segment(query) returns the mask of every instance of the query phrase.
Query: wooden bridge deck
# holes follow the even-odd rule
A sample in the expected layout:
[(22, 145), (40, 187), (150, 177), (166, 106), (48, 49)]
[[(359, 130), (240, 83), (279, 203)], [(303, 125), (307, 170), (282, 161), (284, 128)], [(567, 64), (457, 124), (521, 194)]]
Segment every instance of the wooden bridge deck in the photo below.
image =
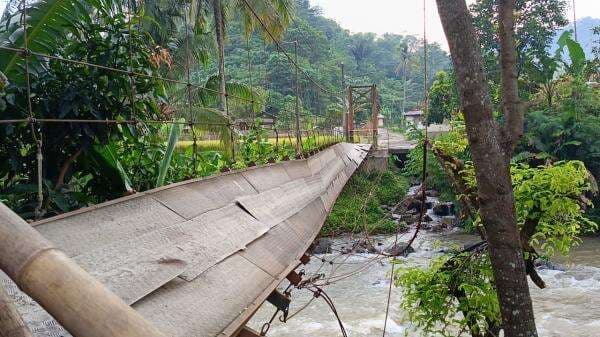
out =
[[(359, 145), (341, 143), (329, 148), (308, 159), (275, 164), (192, 181), (188, 181), (141, 193), (52, 218), (33, 224), (36, 229), (168, 336), (177, 337), (234, 336), (283, 279), (299, 265), (299, 260), (316, 236), (342, 188), (367, 155), (370, 145)], [(0, 281), (14, 299), (35, 336), (70, 336), (44, 309), (19, 290), (1, 271)]]
[(416, 147), (416, 142), (414, 141), (407, 140), (405, 136), (399, 133), (394, 132), (389, 130), (385, 128), (379, 128), (378, 139), (378, 149), (387, 149), (389, 154), (406, 154)]

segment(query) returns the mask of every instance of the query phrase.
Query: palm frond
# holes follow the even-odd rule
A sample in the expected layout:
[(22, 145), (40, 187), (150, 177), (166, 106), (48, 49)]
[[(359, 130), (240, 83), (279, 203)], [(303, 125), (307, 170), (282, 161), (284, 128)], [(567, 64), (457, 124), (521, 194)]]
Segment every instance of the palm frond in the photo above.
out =
[[(65, 38), (67, 31), (78, 22), (91, 20), (89, 9), (104, 5), (105, 1), (91, 0), (84, 1), (74, 0), (41, 0), (27, 5), (26, 11), (27, 15), (27, 42), (21, 21), (23, 14), (22, 7), (12, 13), (6, 12), (0, 25), (0, 44), (7, 47), (16, 48), (22, 48), (26, 45), (32, 51), (45, 54), (53, 54), (61, 40)], [(23, 68), (24, 59), (19, 53), (3, 50), (0, 53), (0, 68), (9, 78), (18, 80), (21, 76), (13, 76)], [(8, 8), (15, 8), (12, 1)]]
[[(264, 98), (258, 90), (254, 89), (243, 83), (235, 81), (230, 81), (226, 83), (226, 90), (230, 98), (229, 97), (230, 102), (234, 102), (240, 104), (247, 104), (252, 103), (254, 111), (258, 111), (264, 102)], [(209, 106), (217, 104), (219, 100), (219, 96), (218, 92), (220, 87), (219, 83), (220, 79), (218, 75), (213, 75), (208, 78), (205, 85), (206, 90), (199, 90), (199, 99), (205, 106)]]

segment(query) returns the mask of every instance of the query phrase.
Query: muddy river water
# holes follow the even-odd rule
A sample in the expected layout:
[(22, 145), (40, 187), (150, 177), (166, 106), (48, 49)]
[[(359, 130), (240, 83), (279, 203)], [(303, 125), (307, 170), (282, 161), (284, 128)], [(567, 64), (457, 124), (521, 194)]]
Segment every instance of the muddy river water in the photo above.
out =
[[(557, 259), (563, 270), (540, 269), (539, 274), (546, 282), (547, 288), (541, 290), (530, 284), (538, 329), (540, 337), (600, 337), (600, 238), (585, 238), (580, 246), (575, 247), (568, 258)], [(327, 275), (351, 275), (346, 278), (333, 278), (337, 281), (323, 288), (333, 300), (349, 336), (381, 336), (384, 323), (386, 301), (388, 292), (390, 264), (373, 254), (358, 254), (352, 255), (326, 254), (321, 256), (327, 261), (335, 258), (333, 266), (314, 257), (306, 268), (308, 273), (316, 270)], [(320, 299), (315, 299), (303, 310), (284, 324), (275, 319), (267, 335), (272, 337), (303, 336), (341, 336), (339, 325), (326, 304)], [(436, 255), (441, 247), (457, 244), (462, 245), (477, 242), (477, 237), (453, 231), (442, 233), (421, 232), (414, 245), (416, 251), (405, 258), (405, 262), (411, 264), (426, 265), (432, 256)], [(401, 293), (398, 288), (393, 287), (386, 336), (421, 336), (413, 328), (399, 305)], [(307, 304), (313, 296), (306, 290), (297, 290), (292, 292), (290, 315)], [(275, 309), (270, 304), (265, 304), (249, 324), (259, 331), (262, 324), (270, 319)], [(393, 242), (394, 238), (390, 236), (375, 238), (386, 245)], [(337, 238), (333, 247), (344, 245), (347, 239)], [(402, 235), (401, 241), (407, 241), (411, 233)]]

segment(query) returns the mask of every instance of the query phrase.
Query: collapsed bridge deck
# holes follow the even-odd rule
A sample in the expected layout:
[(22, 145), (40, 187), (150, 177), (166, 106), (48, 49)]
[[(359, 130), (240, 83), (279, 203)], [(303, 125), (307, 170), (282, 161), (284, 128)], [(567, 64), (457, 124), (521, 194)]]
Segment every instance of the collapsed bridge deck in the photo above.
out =
[[(299, 260), (317, 235), (327, 215), (345, 184), (367, 155), (370, 145), (339, 143), (305, 160), (289, 161), (176, 184), (130, 196), (34, 223), (33, 227), (168, 336), (234, 336), (283, 279), (299, 265)], [(17, 289), (14, 283), (0, 272), (0, 279), (35, 336), (69, 336), (67, 332), (39, 305)]]

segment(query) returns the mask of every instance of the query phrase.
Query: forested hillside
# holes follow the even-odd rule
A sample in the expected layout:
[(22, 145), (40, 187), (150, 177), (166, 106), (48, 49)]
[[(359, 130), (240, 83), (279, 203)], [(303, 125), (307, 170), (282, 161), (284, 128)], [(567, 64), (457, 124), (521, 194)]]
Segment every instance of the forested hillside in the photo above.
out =
[[(379, 37), (372, 33), (353, 34), (339, 26), (336, 22), (321, 15), (319, 8), (311, 7), (308, 0), (297, 0), (296, 5), (296, 16), (284, 36), (282, 45), (290, 56), (294, 57), (294, 46), (292, 41), (298, 41), (298, 56), (300, 65), (321, 85), (333, 93), (342, 91), (341, 63), (344, 64), (346, 84), (377, 84), (380, 88), (383, 114), (398, 119), (402, 110), (418, 109), (423, 99), (423, 85), (424, 79), (422, 38), (417, 36), (388, 34)], [(283, 123), (292, 118), (291, 111), (294, 103), (294, 70), (284, 55), (278, 51), (274, 44), (265, 44), (260, 29), (248, 38), (243, 34), (239, 18), (231, 17), (226, 39), (225, 63), (228, 78), (266, 89), (264, 93), (267, 103), (266, 112), (279, 116)], [(325, 94), (301, 75), (299, 81), (303, 109), (319, 116), (323, 116), (330, 126), (341, 121), (341, 95)], [(428, 52), (428, 83), (432, 82), (435, 73), (450, 67), (449, 56), (436, 44), (430, 44)], [(198, 76), (207, 77), (217, 72), (217, 64), (210, 60), (207, 66), (197, 69)], [(406, 100), (404, 100), (404, 83), (406, 83)]]

